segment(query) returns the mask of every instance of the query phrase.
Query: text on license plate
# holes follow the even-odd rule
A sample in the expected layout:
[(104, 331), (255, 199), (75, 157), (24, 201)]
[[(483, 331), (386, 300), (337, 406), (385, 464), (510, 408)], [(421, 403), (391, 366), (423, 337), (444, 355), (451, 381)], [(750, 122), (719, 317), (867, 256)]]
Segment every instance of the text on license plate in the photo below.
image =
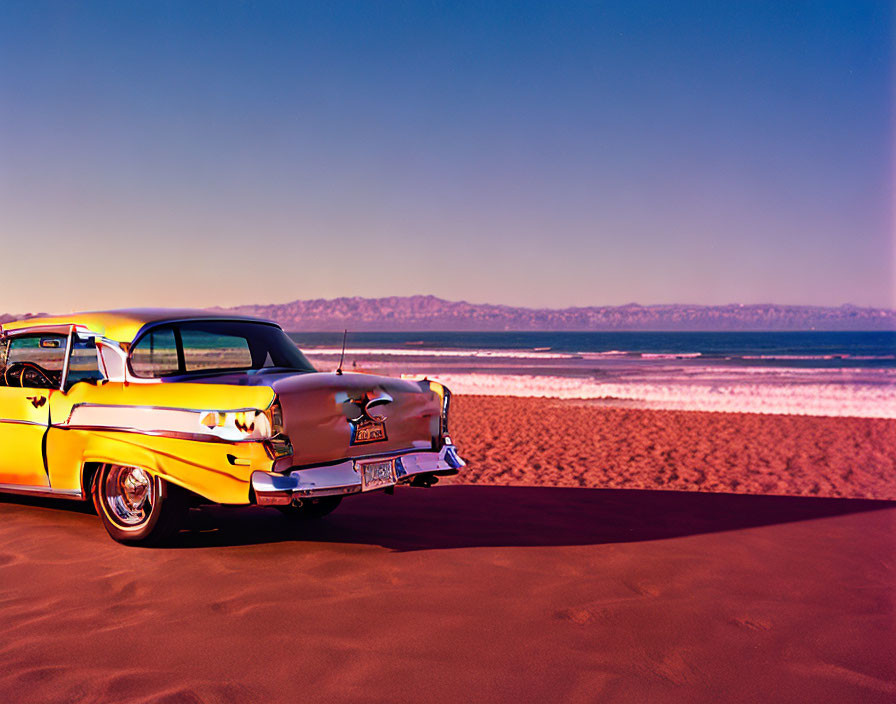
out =
[(359, 464), (362, 482), (362, 491), (367, 491), (386, 486), (390, 486), (396, 483), (394, 464), (394, 460), (384, 460)]

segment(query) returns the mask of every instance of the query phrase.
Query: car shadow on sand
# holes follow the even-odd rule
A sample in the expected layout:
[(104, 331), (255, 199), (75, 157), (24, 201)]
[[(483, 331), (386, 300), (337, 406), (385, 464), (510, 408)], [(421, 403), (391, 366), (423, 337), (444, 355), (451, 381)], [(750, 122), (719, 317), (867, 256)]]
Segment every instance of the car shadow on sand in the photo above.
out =
[[(570, 546), (647, 541), (833, 517), (896, 507), (895, 501), (648, 490), (453, 485), (428, 489), (399, 488), (393, 497), (380, 493), (347, 498), (334, 513), (321, 520), (294, 520), (271, 508), (210, 506), (191, 511), (183, 529), (167, 546), (179, 550), (294, 542), (381, 546), (396, 551), (406, 551), (480, 547)], [(74, 519), (93, 506), (69, 501), (1, 495), (0, 502), (52, 509), (54, 525), (66, 514)], [(104, 530), (96, 518), (97, 534)]]
[(458, 485), (428, 489), (399, 489), (393, 497), (381, 493), (347, 499), (332, 515), (320, 520), (297, 520), (286, 518), (274, 509), (210, 507), (193, 513), (187, 527), (171, 547), (196, 548), (296, 541), (380, 546), (399, 551), (429, 550), (472, 547), (567, 546), (647, 541), (786, 523), (896, 507), (896, 501), (642, 490)]

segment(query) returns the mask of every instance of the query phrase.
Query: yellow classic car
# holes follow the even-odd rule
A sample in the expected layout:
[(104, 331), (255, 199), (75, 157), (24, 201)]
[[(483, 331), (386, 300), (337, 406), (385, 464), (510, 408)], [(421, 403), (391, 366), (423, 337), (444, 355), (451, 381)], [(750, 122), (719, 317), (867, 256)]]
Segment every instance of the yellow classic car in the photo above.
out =
[(280, 326), (266, 320), (188, 310), (135, 309), (26, 319), (0, 325), (0, 491), (92, 501), (109, 535), (123, 543), (159, 544), (177, 532), (186, 509), (207, 503), (273, 506), (293, 517), (320, 517), (335, 509), (345, 495), (377, 490), (392, 491), (396, 485), (432, 486), (440, 476), (455, 474), (464, 464), (448, 434), (449, 390), (432, 380), (410, 381), (371, 375), (317, 372)]

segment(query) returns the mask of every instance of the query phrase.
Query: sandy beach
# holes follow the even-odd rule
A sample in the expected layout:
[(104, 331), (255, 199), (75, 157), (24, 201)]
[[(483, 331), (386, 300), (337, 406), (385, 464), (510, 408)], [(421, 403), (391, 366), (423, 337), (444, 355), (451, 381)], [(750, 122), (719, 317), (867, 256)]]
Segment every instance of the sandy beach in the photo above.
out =
[(614, 702), (891, 702), (896, 695), (896, 617), (892, 606), (896, 579), (896, 421), (597, 408), (584, 402), (457, 396), (452, 433), (471, 465), (459, 478), (429, 490), (408, 488), (350, 499), (332, 516), (318, 523), (291, 523), (269, 508), (207, 509), (191, 512), (189, 526), (172, 549), (134, 549), (110, 541), (97, 518), (71, 504), (6, 496), (0, 502), (0, 699), (21, 702), (259, 702), (266, 701), (449, 702), (463, 701)]
[(493, 484), (609, 488), (656, 489), (857, 498), (896, 500), (896, 420), (889, 419), (684, 411), (660, 411), (626, 408), (606, 408), (589, 401), (526, 398), (458, 396), (453, 409), (454, 437), (472, 466), (456, 481)]

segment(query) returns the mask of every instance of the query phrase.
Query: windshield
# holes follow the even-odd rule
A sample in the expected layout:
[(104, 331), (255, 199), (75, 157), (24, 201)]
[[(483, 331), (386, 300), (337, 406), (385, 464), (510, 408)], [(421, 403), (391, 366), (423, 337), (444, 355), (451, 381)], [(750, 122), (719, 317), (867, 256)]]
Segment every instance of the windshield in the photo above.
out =
[(129, 362), (132, 374), (144, 378), (155, 378), (178, 375), (280, 368), (305, 372), (315, 371), (311, 364), (282, 330), (275, 325), (245, 321), (210, 320), (192, 320), (155, 326), (140, 336), (131, 349)]

